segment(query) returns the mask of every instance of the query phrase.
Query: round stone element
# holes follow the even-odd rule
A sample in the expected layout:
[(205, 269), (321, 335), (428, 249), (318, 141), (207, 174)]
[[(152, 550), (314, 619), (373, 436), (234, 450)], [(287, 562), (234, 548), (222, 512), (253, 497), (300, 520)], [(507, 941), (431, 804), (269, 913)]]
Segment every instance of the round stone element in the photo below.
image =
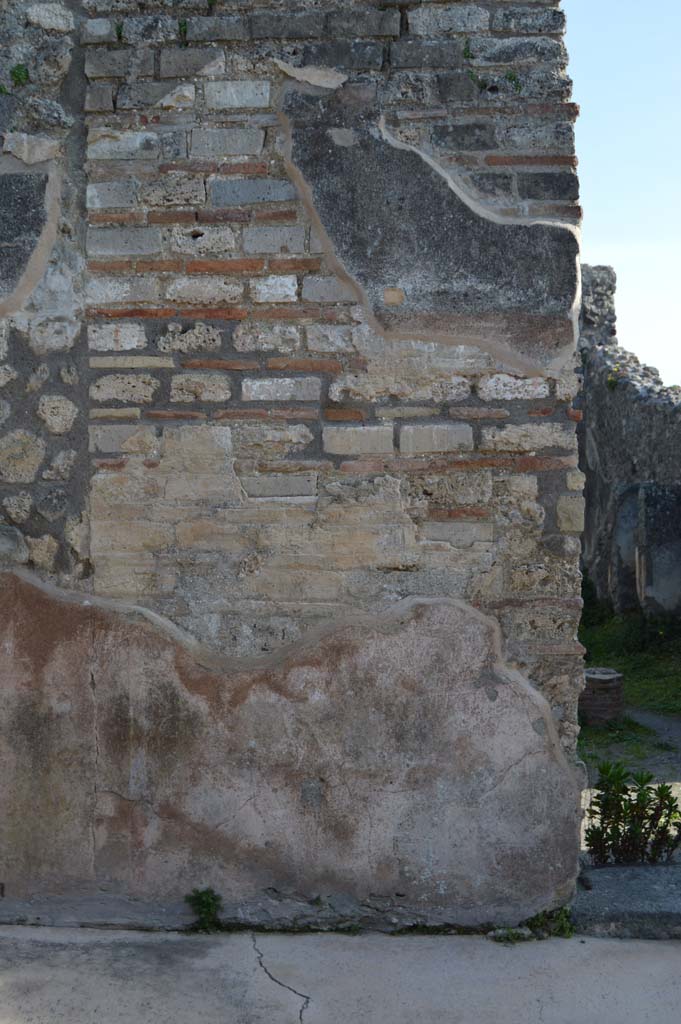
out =
[(71, 428), (78, 414), (78, 407), (70, 399), (57, 395), (45, 395), (40, 400), (38, 408), (38, 415), (43, 421), (51, 433), (59, 435), (66, 434)]
[(41, 438), (28, 431), (19, 429), (11, 432), (0, 439), (0, 481), (7, 483), (28, 483), (33, 482), (45, 455), (46, 446)]
[(585, 669), (585, 677), (586, 685), (579, 701), (579, 713), (581, 722), (588, 726), (602, 726), (619, 721), (623, 718), (625, 709), (624, 700), (624, 683), (623, 676), (614, 669), (596, 667)]

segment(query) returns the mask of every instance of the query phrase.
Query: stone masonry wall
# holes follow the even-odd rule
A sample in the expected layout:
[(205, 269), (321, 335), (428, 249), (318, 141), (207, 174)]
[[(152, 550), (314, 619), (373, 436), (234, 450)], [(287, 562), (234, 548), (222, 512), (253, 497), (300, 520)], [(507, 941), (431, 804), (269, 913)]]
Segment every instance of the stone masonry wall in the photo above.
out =
[[(0, 474), (2, 551), (18, 574), (97, 606), (141, 609), (211, 667), (280, 659), (345, 621), (380, 622), (408, 602), (460, 602), (469, 634), (481, 613), (489, 626), (464, 650), (441, 649), (440, 663), (452, 663), (482, 643), (488, 662), (516, 674), (545, 712), (533, 718), (552, 770), (525, 768), (529, 754), (500, 738), (501, 719), (459, 709), (474, 746), (499, 750), (500, 762), (479, 769), (492, 785), (510, 771), (516, 808), (527, 795), (532, 825), (502, 821), (499, 842), (508, 866), (547, 862), (546, 833), (557, 826), (567, 854), (550, 890), (523, 888), (522, 907), (564, 899), (576, 870), (577, 798), (559, 826), (547, 819), (548, 783), (555, 769), (571, 793), (582, 665), (576, 631), (581, 608), (579, 563), (583, 479), (577, 467), (573, 359), (579, 295), (577, 179), (563, 15), (557, 2), (264, 2), (85, 2), (5, 4), (1, 15), (4, 141), (0, 187), (3, 192)], [(122, 800), (136, 801), (159, 823), (158, 793), (132, 775), (82, 798), (96, 818), (92, 875), (131, 893), (137, 883), (112, 868)], [(418, 899), (456, 917), (457, 897), (449, 882), (428, 891), (425, 847), (409, 851), (419, 873)], [(211, 828), (225, 789), (195, 791), (192, 813)], [(468, 891), (468, 919), (502, 906), (481, 879)], [(326, 735), (323, 755), (297, 740), (285, 757), (349, 760)], [(312, 815), (328, 798), (318, 765), (301, 790)], [(165, 873), (161, 896), (191, 881), (192, 854)], [(355, 893), (371, 890), (377, 864), (359, 854)], [(340, 824), (326, 821), (325, 858), (337, 864)], [(91, 677), (95, 702), (106, 705), (108, 685), (94, 660)], [(280, 710), (281, 729), (294, 735), (298, 697)], [(400, 715), (367, 697), (356, 715)], [(264, 813), (249, 855), (256, 861), (268, 827)], [(387, 684), (367, 653), (367, 686)], [(453, 752), (445, 745), (429, 764), (433, 778)], [(427, 704), (427, 686), (415, 659), (413, 682)], [(470, 772), (464, 740), (455, 758), (461, 776)], [(268, 854), (268, 885), (280, 882), (274, 854)], [(386, 764), (410, 759), (397, 740)], [(302, 867), (295, 884), (309, 895), (310, 879)], [(478, 671), (460, 685), (480, 689)], [(144, 714), (164, 717), (162, 701)]]
[(616, 276), (610, 267), (583, 267), (584, 299), (580, 345), (585, 385), (579, 401), (585, 415), (580, 432), (581, 460), (586, 477), (586, 529), (584, 539), (584, 564), (601, 600), (612, 603), (617, 611), (640, 609), (649, 615), (681, 614), (681, 528), (678, 523), (681, 501), (681, 387), (665, 387), (656, 369), (641, 364), (637, 357), (617, 346), (615, 304)]

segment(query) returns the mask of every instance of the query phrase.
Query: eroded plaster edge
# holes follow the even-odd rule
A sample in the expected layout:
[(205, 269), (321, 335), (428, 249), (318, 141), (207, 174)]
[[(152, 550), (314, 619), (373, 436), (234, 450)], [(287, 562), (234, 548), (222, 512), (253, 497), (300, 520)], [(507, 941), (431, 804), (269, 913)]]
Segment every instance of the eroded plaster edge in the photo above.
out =
[[(368, 627), (387, 635), (406, 623), (419, 608), (448, 607), (457, 609), (486, 628), (491, 636), (492, 669), (499, 677), (531, 697), (540, 701), (542, 717), (546, 725), (546, 737), (566, 768), (572, 767), (561, 745), (548, 702), (540, 690), (505, 660), (502, 632), (497, 619), (481, 611), (462, 599), (413, 595), (371, 613), (359, 610), (346, 612), (332, 621), (323, 623), (307, 631), (301, 639), (289, 642), (276, 650), (263, 655), (246, 657), (223, 655), (202, 643), (167, 617), (141, 605), (120, 599), (81, 593), (60, 587), (28, 569), (16, 568), (1, 568), (0, 583), (13, 577), (33, 587), (60, 604), (96, 609), (125, 618), (141, 618), (182, 648), (202, 667), (211, 671), (239, 674), (262, 671), (300, 661), (328, 637), (354, 626)], [(447, 633), (420, 627), (424, 636), (446, 640)]]
[[(61, 210), (61, 199), (63, 179), (63, 171), (59, 164), (52, 163), (47, 170), (48, 178), (45, 195), (46, 222), (39, 237), (25, 270), (16, 286), (9, 296), (0, 301), (0, 316), (9, 316), (19, 312), (42, 279), (57, 238), (59, 218)], [(31, 165), (31, 173), (40, 173), (46, 169), (40, 164)]]

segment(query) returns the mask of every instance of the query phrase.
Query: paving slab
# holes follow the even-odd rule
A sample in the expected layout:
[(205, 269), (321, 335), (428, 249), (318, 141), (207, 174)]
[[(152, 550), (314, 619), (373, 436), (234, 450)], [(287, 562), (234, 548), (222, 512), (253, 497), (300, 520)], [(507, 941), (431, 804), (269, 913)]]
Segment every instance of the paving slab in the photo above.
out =
[[(622, 866), (594, 869), (586, 872), (582, 877), (591, 888), (579, 887), (571, 908), (573, 920), (579, 933), (597, 936), (610, 936), (622, 938), (657, 939), (681, 939), (681, 861), (666, 865), (652, 866)], [(679, 952), (681, 966), (681, 948)]]
[(270, 935), (243, 933), (213, 937), (82, 929), (0, 927), (0, 1021), (4, 1024), (191, 1024), (408, 1024), (421, 1020), (426, 1024), (576, 1024), (656, 1024), (677, 1019), (681, 997), (681, 943), (579, 938), (504, 946), (479, 937), (357, 935)]

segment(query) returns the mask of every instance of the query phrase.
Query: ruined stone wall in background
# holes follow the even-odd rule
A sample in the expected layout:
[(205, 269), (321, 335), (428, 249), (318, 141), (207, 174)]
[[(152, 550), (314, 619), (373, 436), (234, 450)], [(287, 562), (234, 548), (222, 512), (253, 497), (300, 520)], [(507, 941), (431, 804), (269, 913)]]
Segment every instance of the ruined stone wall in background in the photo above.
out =
[(641, 364), (636, 356), (618, 347), (616, 335), (615, 294), (616, 276), (609, 267), (583, 267), (584, 299), (580, 345), (585, 385), (579, 401), (585, 420), (580, 430), (581, 460), (586, 477), (586, 527), (584, 539), (584, 566), (601, 600), (612, 603), (617, 611), (641, 609), (651, 615), (681, 614), (681, 387), (665, 386), (656, 369)]
[[(367, 722), (387, 721), (393, 744), (381, 770), (406, 771), (409, 742), (426, 750), (431, 780), (453, 759), (457, 769), (445, 788), (455, 806), (456, 777), (512, 786), (512, 811), (490, 843), (525, 909), (569, 892), (576, 862), (576, 791), (572, 770), (582, 672), (578, 643), (582, 477), (577, 468), (573, 361), (579, 294), (574, 119), (559, 3), (366, 2), (85, 2), (5, 5), (3, 189), (18, 200), (3, 229), (5, 305), (0, 473), (5, 557), (97, 606), (143, 609), (220, 675), (264, 657), (282, 662), (346, 621), (380, 622), (421, 601), (464, 616), (459, 651), (444, 634), (428, 670), (408, 643), (397, 690), (412, 687), (427, 704), (429, 679), (461, 661), (464, 698), (447, 705), (463, 734), (437, 745), (430, 714), (401, 751), (399, 736), (414, 703), (386, 702), (387, 673), (367, 639), (365, 696), (334, 738), (340, 696), (306, 664), (306, 696), (271, 682), (290, 747), (271, 758), (298, 764), (291, 801), (322, 828), (331, 888), (350, 842), (359, 866), (349, 891), (403, 890), (429, 905), (458, 906), (445, 851), (435, 867), (417, 836), (439, 828), (437, 815), (415, 827), (410, 848), (391, 861), (396, 820), (382, 821), (380, 857), (337, 808), (339, 765), (361, 763), (352, 734), (371, 740)], [(140, 725), (139, 750), (125, 731), (126, 773), (82, 793), (83, 835), (94, 835), (89, 871), (128, 892), (145, 890), (131, 863), (152, 849), (171, 850), (159, 888), (165, 895), (194, 880), (195, 853), (180, 855), (168, 808), (186, 800), (193, 823), (209, 832), (225, 819), (224, 785), (197, 779), (190, 752), (165, 813), (143, 764), (162, 754)], [(256, 871), (264, 846), (278, 846), (272, 817), (237, 786), (253, 817), (248, 849), (256, 885), (279, 885), (284, 855), (268, 850), (265, 874)], [(94, 652), (86, 727), (123, 736)], [(549, 859), (547, 834), (557, 830), (566, 855), (549, 886), (533, 888), (531, 866)], [(188, 697), (185, 672), (171, 694), (175, 729), (190, 729), (202, 689)], [(508, 722), (529, 699), (538, 749), (508, 742)], [(298, 730), (315, 692), (330, 702), (324, 742)], [(488, 895), (489, 871), (458, 901), (471, 919), (504, 902)], [(491, 671), (523, 681), (503, 717)], [(169, 713), (158, 693), (143, 716), (163, 737)], [(554, 821), (547, 811), (559, 777), (569, 796)], [(487, 839), (467, 821), (473, 865)], [(296, 874), (297, 891), (311, 893), (309, 865)], [(471, 701), (482, 685), (489, 707), (483, 716)], [(410, 773), (412, 803), (430, 801)], [(43, 702), (50, 704), (50, 672), (42, 667)], [(130, 825), (127, 800), (146, 821)], [(223, 729), (224, 703), (209, 710)]]

